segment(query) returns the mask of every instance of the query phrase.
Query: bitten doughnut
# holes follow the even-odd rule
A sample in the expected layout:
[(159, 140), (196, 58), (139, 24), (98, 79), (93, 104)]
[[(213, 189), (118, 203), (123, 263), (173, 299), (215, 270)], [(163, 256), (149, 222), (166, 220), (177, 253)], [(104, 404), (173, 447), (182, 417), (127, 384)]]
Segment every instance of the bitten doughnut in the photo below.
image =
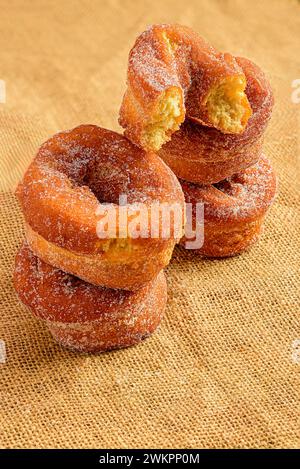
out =
[[(24, 213), (26, 224), (26, 238), (32, 250), (45, 262), (94, 284), (115, 288), (134, 290), (154, 278), (162, 268), (168, 264), (176, 241), (182, 237), (184, 222), (184, 198), (181, 187), (176, 177), (163, 161), (153, 153), (146, 153), (134, 145), (123, 136), (111, 131), (92, 125), (82, 125), (72, 130), (57, 134), (42, 145), (18, 187), (16, 193)], [(181, 218), (179, 224), (171, 222), (169, 237), (162, 233), (163, 218), (152, 217), (152, 206), (156, 203), (171, 206), (175, 204)], [(141, 203), (146, 210), (148, 227), (139, 237), (133, 224), (134, 214), (123, 220), (123, 209), (138, 207)], [(105, 222), (100, 230), (99, 223), (105, 214), (115, 214), (115, 229), (105, 231)], [(119, 204), (119, 196), (127, 196), (127, 203), (121, 208)], [(152, 222), (157, 230), (155, 236), (151, 237)]]
[(194, 31), (187, 27), (172, 24), (152, 25), (138, 37), (129, 55), (127, 79), (127, 88), (121, 105), (119, 122), (125, 130), (125, 135), (143, 148), (157, 151), (170, 137), (173, 132), (179, 129), (186, 116), (206, 125), (216, 128), (225, 133), (239, 133), (243, 131), (252, 112), (245, 92), (246, 78), (240, 66), (232, 55), (218, 52)]
[[(192, 204), (192, 228), (196, 230), (195, 208), (197, 203), (204, 203), (204, 242), (202, 247), (195, 249), (196, 253), (209, 257), (222, 257), (233, 256), (242, 252), (257, 241), (261, 232), (265, 216), (275, 197), (277, 181), (273, 168), (266, 157), (262, 156), (259, 162), (244, 171), (213, 185), (198, 185), (182, 181), (182, 185), (187, 203)], [(186, 242), (196, 238), (186, 236), (182, 238), (181, 244), (187, 247)]]
[(261, 155), (263, 135), (272, 112), (273, 102), (273, 94), (269, 83), (261, 69), (247, 58), (236, 58), (238, 63), (244, 71), (247, 81), (246, 93), (253, 112), (243, 133), (237, 134), (224, 134), (216, 129), (203, 126), (188, 119), (181, 125), (180, 130), (174, 133), (171, 140), (163, 146), (158, 155), (168, 164), (178, 177), (191, 182), (206, 184), (218, 182), (256, 163)]
[(104, 287), (91, 285), (80, 279), (55, 268), (45, 263), (32, 253), (25, 242), (17, 253), (14, 276), (14, 285), (22, 303), (28, 307), (31, 312), (45, 323), (54, 337), (61, 345), (84, 352), (99, 352), (126, 347), (136, 344), (154, 332), (160, 322), (165, 309), (167, 298), (166, 280), (162, 270), (154, 280), (135, 292), (108, 289)]

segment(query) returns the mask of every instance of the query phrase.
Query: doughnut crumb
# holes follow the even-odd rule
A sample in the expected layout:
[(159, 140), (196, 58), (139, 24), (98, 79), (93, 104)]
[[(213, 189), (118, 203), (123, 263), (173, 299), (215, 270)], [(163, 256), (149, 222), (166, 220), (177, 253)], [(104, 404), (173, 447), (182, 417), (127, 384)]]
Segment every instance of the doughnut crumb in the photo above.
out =
[(225, 133), (239, 133), (243, 131), (252, 112), (248, 99), (245, 93), (246, 83), (246, 78), (239, 76), (233, 76), (221, 81), (217, 86), (215, 86), (209, 94), (206, 103), (209, 116), (213, 126)]
[(184, 119), (184, 111), (182, 108), (182, 98), (180, 89), (173, 87), (163, 92), (158, 104), (157, 110), (154, 114), (150, 123), (146, 125), (141, 138), (142, 146), (146, 148), (150, 148), (157, 152), (164, 143), (170, 140), (172, 133), (179, 129), (180, 125)]

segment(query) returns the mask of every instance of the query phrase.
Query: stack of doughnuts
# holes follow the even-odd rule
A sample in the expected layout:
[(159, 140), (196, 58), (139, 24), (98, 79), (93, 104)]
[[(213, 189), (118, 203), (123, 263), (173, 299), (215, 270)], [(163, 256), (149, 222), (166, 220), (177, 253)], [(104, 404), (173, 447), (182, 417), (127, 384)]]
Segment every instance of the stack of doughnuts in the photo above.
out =
[[(177, 178), (166, 164), (154, 152), (146, 152), (131, 143), (126, 137), (93, 125), (82, 125), (72, 130), (59, 133), (42, 145), (17, 188), (16, 193), (24, 215), (26, 240), (17, 254), (14, 277), (15, 288), (22, 302), (39, 318), (43, 320), (54, 337), (63, 345), (85, 352), (99, 352), (133, 345), (150, 335), (158, 326), (165, 308), (167, 296), (165, 275), (163, 269), (169, 262), (174, 246), (183, 234), (184, 215), (179, 230), (171, 229), (168, 237), (163, 236), (162, 228), (163, 218), (153, 218), (157, 236), (134, 237), (132, 218), (121, 218), (121, 210), (142, 204), (149, 216), (152, 203), (175, 205), (184, 213), (184, 196)], [(101, 223), (107, 214), (116, 216), (115, 224)], [(119, 205), (120, 196), (126, 197), (126, 205)]]
[[(273, 201), (276, 190), (276, 178), (271, 164), (262, 152), (263, 136), (272, 112), (273, 94), (269, 83), (261, 69), (248, 59), (218, 52), (193, 31), (188, 28), (177, 25), (154, 25), (139, 36), (130, 53), (129, 60), (127, 86), (120, 112), (120, 124), (124, 127), (126, 135), (143, 148), (155, 150), (180, 179), (187, 203), (191, 211), (187, 211), (190, 236), (182, 237), (181, 244), (199, 254), (210, 257), (224, 257), (239, 254), (258, 240), (266, 213)], [(204, 220), (204, 234), (202, 243), (192, 243), (198, 230), (203, 229)], [(202, 224), (195, 218), (198, 206), (203, 206)]]
[[(84, 352), (100, 352), (130, 346), (150, 335), (160, 323), (167, 301), (166, 281), (163, 269), (170, 261), (175, 244), (180, 243), (204, 256), (217, 257), (233, 256), (246, 249), (258, 239), (266, 213), (275, 196), (276, 178), (271, 164), (262, 152), (263, 135), (271, 115), (273, 103), (272, 90), (263, 72), (250, 60), (219, 52), (189, 28), (177, 25), (154, 25), (138, 37), (129, 55), (127, 87), (120, 110), (119, 122), (124, 129), (124, 135), (93, 125), (83, 125), (55, 135), (42, 145), (17, 188), (16, 194), (25, 218), (25, 239), (16, 257), (14, 284), (21, 301), (34, 315), (43, 321), (60, 344)], [(203, 226), (198, 223), (198, 206), (204, 215), (204, 241), (196, 247), (194, 242)], [(162, 207), (169, 209), (167, 221)]]

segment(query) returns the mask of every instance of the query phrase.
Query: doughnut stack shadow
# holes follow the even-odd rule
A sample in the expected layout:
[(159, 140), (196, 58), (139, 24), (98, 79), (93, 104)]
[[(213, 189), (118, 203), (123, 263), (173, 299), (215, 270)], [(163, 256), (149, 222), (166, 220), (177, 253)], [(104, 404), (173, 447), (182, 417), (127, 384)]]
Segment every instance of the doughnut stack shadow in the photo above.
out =
[[(180, 180), (187, 202), (192, 210), (188, 212), (189, 238), (183, 237), (180, 244), (190, 249), (196, 245), (193, 252), (208, 257), (226, 257), (236, 255), (247, 249), (259, 239), (265, 216), (275, 197), (277, 181), (272, 165), (263, 153), (262, 147), (264, 133), (271, 115), (273, 106), (273, 93), (267, 78), (259, 67), (248, 59), (218, 52), (189, 28), (177, 25), (154, 25), (138, 37), (129, 57), (127, 88), (120, 111), (119, 123), (125, 128), (125, 134), (144, 149), (157, 151), (159, 156), (166, 162)], [(203, 229), (204, 221), (204, 237), (202, 245), (193, 244), (198, 236), (191, 234)], [(197, 221), (197, 206), (203, 207), (202, 218)]]
[[(92, 125), (83, 125), (55, 135), (42, 145), (19, 185), (16, 192), (25, 220), (25, 240), (16, 257), (14, 284), (21, 301), (33, 314), (42, 320), (59, 343), (69, 348), (85, 352), (100, 352), (134, 345), (152, 333), (160, 323), (167, 301), (166, 281), (163, 270), (170, 261), (175, 244), (180, 241), (186, 247), (187, 234), (184, 230), (186, 201), (193, 207), (190, 219), (190, 230), (196, 233), (198, 228), (197, 205), (204, 207), (204, 243), (194, 251), (198, 254), (213, 257), (233, 256), (246, 249), (258, 239), (266, 212), (272, 203), (276, 190), (276, 178), (270, 162), (262, 153), (263, 135), (271, 114), (273, 103), (272, 90), (262, 71), (249, 60), (218, 52), (190, 28), (177, 25), (154, 25), (138, 37), (129, 55), (127, 86), (120, 110), (119, 122), (124, 129), (124, 135)], [(132, 219), (123, 217), (124, 208), (145, 207), (147, 227), (142, 236), (137, 236)], [(171, 217), (167, 237), (164, 230), (165, 220), (161, 215), (153, 221), (152, 207), (158, 205), (178, 208), (181, 224)], [(116, 222), (109, 225), (112, 213)]]

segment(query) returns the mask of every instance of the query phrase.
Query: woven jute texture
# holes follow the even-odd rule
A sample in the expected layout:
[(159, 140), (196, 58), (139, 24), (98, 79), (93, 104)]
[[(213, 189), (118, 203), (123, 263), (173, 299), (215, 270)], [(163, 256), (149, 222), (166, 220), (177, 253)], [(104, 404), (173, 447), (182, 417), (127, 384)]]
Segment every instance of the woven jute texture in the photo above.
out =
[[(300, 407), (299, 402), (300, 342), (299, 267), (300, 263), (299, 196), (299, 119), (300, 103), (292, 102), (292, 82), (300, 77), (300, 4), (297, 0), (207, 1), (114, 0), (106, 1), (9, 1), (0, 0), (1, 78), (6, 83), (6, 102), (0, 103), (0, 241), (1, 245), (0, 296), (0, 338), (6, 345), (6, 362), (0, 365), (0, 446), (17, 448), (136, 447), (194, 448), (199, 447), (245, 448), (300, 447)], [(76, 354), (63, 349), (55, 343), (42, 325), (19, 305), (12, 286), (13, 258), (23, 236), (22, 217), (13, 194), (14, 188), (39, 145), (55, 132), (84, 123), (93, 123), (118, 130), (117, 115), (124, 89), (128, 52), (137, 34), (154, 22), (176, 22), (191, 26), (220, 49), (247, 56), (264, 68), (274, 87), (276, 106), (266, 137), (265, 150), (273, 162), (280, 179), (280, 190), (275, 204), (270, 212), (261, 241), (249, 252), (233, 259), (206, 261), (177, 247), (168, 270), (169, 300), (165, 318), (158, 332), (142, 344), (130, 349), (94, 356)], [(0, 82), (4, 99), (4, 83)]]

